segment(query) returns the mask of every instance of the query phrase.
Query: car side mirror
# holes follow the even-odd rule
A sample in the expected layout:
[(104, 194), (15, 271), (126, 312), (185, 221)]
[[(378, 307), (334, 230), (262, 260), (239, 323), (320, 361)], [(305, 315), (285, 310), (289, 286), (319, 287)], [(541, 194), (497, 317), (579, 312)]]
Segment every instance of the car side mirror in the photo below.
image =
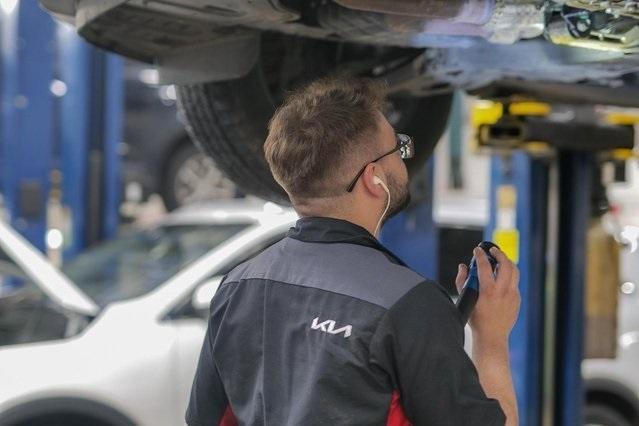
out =
[(195, 291), (192, 298), (192, 305), (194, 309), (199, 310), (203, 310), (208, 309), (210, 304), (211, 300), (215, 294), (224, 276), (216, 276), (205, 281), (198, 286)]

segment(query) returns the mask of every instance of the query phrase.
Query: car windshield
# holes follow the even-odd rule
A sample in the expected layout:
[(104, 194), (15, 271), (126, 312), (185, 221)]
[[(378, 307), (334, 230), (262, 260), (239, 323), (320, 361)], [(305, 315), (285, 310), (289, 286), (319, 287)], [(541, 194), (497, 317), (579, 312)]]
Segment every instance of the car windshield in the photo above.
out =
[(249, 224), (227, 224), (223, 225), (194, 225), (166, 226), (129, 234), (91, 249), (73, 259), (62, 268), (63, 272), (80, 288), (99, 305), (103, 307), (112, 302), (131, 298), (143, 295), (157, 287), (195, 260), (249, 226)]

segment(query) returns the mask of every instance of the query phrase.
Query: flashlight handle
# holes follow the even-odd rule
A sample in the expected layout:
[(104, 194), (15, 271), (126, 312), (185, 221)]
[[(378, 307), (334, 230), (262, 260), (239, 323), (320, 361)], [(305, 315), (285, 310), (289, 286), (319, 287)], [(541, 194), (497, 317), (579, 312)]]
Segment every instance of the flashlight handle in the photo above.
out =
[[(479, 281), (477, 264), (474, 255), (470, 263), (468, 276), (458, 299), (456, 305), (464, 325), (467, 323), (479, 297)], [(490, 248), (497, 247), (494, 243), (484, 241), (478, 245), (487, 255), (494, 275), (497, 264), (497, 260), (489, 253)]]

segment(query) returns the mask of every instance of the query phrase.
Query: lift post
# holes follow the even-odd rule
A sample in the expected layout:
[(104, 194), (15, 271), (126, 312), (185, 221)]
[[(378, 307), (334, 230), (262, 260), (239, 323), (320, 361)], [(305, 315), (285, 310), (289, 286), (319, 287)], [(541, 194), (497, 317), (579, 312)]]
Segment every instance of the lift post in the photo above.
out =
[(0, 117), (0, 182), (7, 218), (15, 228), (41, 250), (45, 250), (46, 208), (50, 185), (49, 177), (54, 143), (53, 98), (49, 90), (54, 71), (55, 51), (53, 41), (55, 25), (51, 17), (41, 10), (36, 2), (7, 2), (0, 6), (1, 32), (1, 76), (0, 95), (3, 107)]
[(549, 117), (551, 105), (524, 102), (513, 104), (481, 104), (474, 112), (478, 145), (494, 152), (491, 167), (491, 204), (490, 221), (484, 236), (496, 242), (518, 265), (520, 272), (521, 312), (510, 339), (511, 361), (522, 426), (551, 425), (564, 426), (581, 424), (584, 393), (581, 374), (583, 351), (585, 262), (586, 233), (591, 211), (591, 197), (595, 163), (593, 152), (597, 150), (631, 149), (634, 144), (634, 129), (630, 126), (572, 122), (554, 122)]
[(36, 1), (2, 2), (0, 11), (2, 42), (0, 95), (3, 105), (0, 121), (0, 192), (4, 214), (14, 227), (42, 251), (48, 251), (54, 260), (61, 261), (62, 251), (68, 258), (90, 244), (115, 235), (119, 220), (118, 210), (121, 187), (119, 176), (119, 154), (123, 109), (122, 59), (91, 47), (76, 35), (74, 29), (58, 22), (40, 8)]
[[(540, 421), (541, 405), (541, 379), (543, 355), (543, 330), (544, 308), (543, 291), (545, 278), (546, 222), (548, 179), (547, 180), (548, 166), (545, 161), (531, 158), (523, 152), (515, 152), (504, 156), (494, 155), (491, 161), (490, 220), (485, 230), (485, 239), (494, 241), (516, 262), (520, 270), (520, 283), (521, 305), (519, 318), (511, 334), (510, 341), (511, 364), (515, 388), (518, 399), (521, 425), (538, 425)], [(504, 191), (508, 191), (515, 197), (514, 212), (507, 212), (510, 206), (502, 200), (498, 200)], [(514, 215), (514, 228), (509, 228), (507, 223), (501, 223), (500, 216)], [(504, 235), (513, 235), (507, 241), (495, 236), (499, 231)]]
[(592, 152), (559, 152), (558, 164), (559, 172), (559, 231), (557, 267), (556, 310), (555, 375), (556, 392), (555, 425), (583, 425), (582, 408), (585, 395), (581, 374), (581, 364), (583, 357), (585, 275), (586, 271), (586, 235), (591, 213), (591, 203), (594, 160)]
[(72, 27), (59, 25), (57, 32), (57, 42), (59, 58), (59, 77), (68, 89), (65, 95), (60, 98), (59, 119), (59, 165), (61, 172), (61, 203), (64, 207), (71, 228), (67, 229), (64, 253), (65, 257), (71, 257), (84, 248), (116, 235), (119, 219), (119, 205), (121, 192), (119, 147), (122, 141), (123, 95), (123, 62), (121, 58), (92, 47), (78, 36)]

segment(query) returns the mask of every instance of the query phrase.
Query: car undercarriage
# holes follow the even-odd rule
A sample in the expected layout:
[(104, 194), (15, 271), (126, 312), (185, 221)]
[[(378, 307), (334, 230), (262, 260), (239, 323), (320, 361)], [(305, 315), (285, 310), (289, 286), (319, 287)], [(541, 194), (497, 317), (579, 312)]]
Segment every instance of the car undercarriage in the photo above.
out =
[(520, 98), (566, 105), (605, 104), (639, 108), (639, 0), (210, 0), (41, 0), (41, 4), (59, 19), (73, 24), (81, 36), (96, 46), (157, 67), (161, 84), (175, 84), (181, 117), (192, 139), (207, 153), (242, 192), (286, 203), (289, 199), (272, 177), (261, 153), (267, 122), (287, 91), (320, 76), (335, 73), (384, 79), (388, 84), (390, 96), (386, 113), (393, 126), (416, 136), (418, 155), (407, 164), (411, 176), (421, 169), (445, 129), (453, 90), (460, 89), (484, 98), (507, 102)]
[[(245, 76), (259, 58), (259, 33), (269, 31), (327, 41), (406, 48), (388, 61), (385, 55), (377, 55), (378, 63), (366, 63), (362, 70), (377, 76), (388, 74), (400, 89), (418, 95), (440, 92), (453, 87), (471, 90), (502, 82), (511, 87), (526, 81), (570, 83), (586, 83), (611, 88), (632, 84), (633, 80), (623, 77), (639, 70), (639, 2), (631, 0), (574, 0), (552, 1), (526, 0), (422, 0), (253, 1), (154, 0), (78, 1), (43, 0), (42, 4), (57, 15), (75, 23), (80, 34), (94, 44), (126, 56), (158, 65), (164, 82), (189, 83), (226, 80)], [(625, 104), (638, 103), (629, 97), (619, 101)]]

